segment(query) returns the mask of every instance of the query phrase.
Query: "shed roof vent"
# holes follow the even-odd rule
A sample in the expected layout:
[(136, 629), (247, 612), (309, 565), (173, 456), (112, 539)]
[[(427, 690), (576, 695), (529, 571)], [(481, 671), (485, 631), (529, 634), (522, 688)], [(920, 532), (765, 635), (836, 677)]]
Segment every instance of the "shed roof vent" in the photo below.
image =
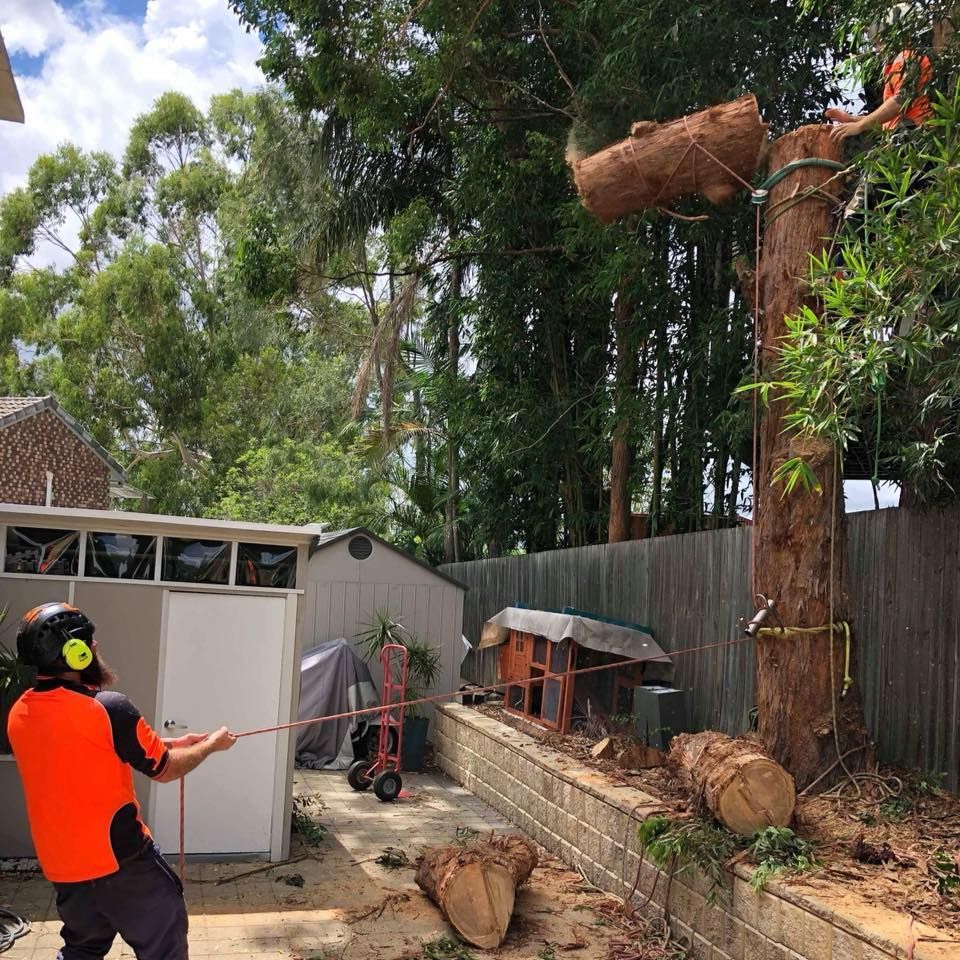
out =
[(372, 554), (372, 541), (366, 536), (359, 535), (352, 538), (348, 544), (348, 550), (351, 556), (358, 560), (365, 560)]

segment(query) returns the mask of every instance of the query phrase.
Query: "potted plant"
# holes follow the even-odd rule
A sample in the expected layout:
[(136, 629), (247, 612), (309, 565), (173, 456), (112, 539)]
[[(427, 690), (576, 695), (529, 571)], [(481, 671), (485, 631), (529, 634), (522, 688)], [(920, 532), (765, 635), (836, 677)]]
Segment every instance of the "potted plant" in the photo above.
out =
[[(439, 675), (440, 659), (438, 651), (411, 633), (400, 623), (394, 620), (387, 609), (374, 612), (374, 620), (367, 631), (358, 634), (364, 657), (367, 661), (378, 660), (383, 647), (393, 643), (404, 646), (408, 653), (408, 666), (406, 696), (407, 701), (419, 699), (434, 685)], [(423, 769), (429, 721), (418, 706), (405, 709), (404, 719), (402, 755), (401, 760), (403, 769), (417, 772)]]

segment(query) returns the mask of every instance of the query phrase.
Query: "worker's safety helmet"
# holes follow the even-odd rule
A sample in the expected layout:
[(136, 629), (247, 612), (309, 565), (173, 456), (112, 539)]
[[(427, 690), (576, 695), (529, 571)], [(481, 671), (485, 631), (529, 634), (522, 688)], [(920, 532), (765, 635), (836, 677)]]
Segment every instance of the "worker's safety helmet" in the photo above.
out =
[(82, 611), (68, 603), (58, 602), (48, 602), (35, 607), (23, 615), (17, 634), (17, 653), (22, 663), (44, 670), (54, 669), (60, 672), (67, 670), (81, 671), (93, 662), (92, 644), (95, 627), (93, 623)]

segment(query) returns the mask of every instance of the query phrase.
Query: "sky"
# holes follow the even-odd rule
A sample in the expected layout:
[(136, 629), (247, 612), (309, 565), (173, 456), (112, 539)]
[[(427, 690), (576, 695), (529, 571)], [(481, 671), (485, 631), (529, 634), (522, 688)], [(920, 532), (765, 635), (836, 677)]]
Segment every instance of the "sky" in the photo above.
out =
[(246, 33), (223, 0), (1, 0), (0, 25), (25, 110), (26, 124), (0, 123), (0, 195), (23, 183), (34, 158), (68, 140), (86, 149), (102, 149), (121, 154), (132, 121), (166, 90), (177, 90), (191, 97), (199, 108), (205, 108), (211, 95), (238, 87), (249, 90), (265, 82), (256, 62), (262, 50), (258, 36)]
[[(33, 159), (67, 141), (86, 149), (102, 149), (121, 154), (131, 122), (166, 90), (177, 90), (191, 97), (203, 109), (212, 95), (238, 87), (249, 90), (265, 82), (256, 62), (262, 50), (258, 36), (246, 33), (223, 0), (1, 0), (0, 27), (11, 60), (26, 115), (25, 125), (0, 123), (0, 195), (23, 183)], [(873, 495), (868, 482), (847, 482), (847, 510), (873, 509)], [(896, 505), (899, 491), (886, 485), (880, 492), (881, 506)]]

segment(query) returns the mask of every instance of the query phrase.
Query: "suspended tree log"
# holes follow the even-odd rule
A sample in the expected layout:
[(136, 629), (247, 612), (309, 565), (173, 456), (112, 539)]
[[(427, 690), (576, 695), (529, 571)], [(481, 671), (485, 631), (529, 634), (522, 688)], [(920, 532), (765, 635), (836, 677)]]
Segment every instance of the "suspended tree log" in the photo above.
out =
[[(846, 531), (840, 463), (831, 441), (803, 438), (783, 426), (789, 405), (771, 393), (771, 402), (762, 413), (758, 475), (755, 479), (754, 590), (774, 601), (779, 619), (785, 626), (815, 628), (829, 624), (831, 588), (834, 622), (846, 619)], [(825, 629), (822, 633), (759, 637), (756, 646), (756, 691), (759, 735), (767, 751), (792, 774), (801, 790), (838, 759), (832, 720), (836, 710), (841, 751), (866, 744), (860, 699), (854, 688), (840, 701), (844, 672), (844, 635), (834, 636), (833, 676), (831, 680), (830, 633)], [(835, 229), (834, 214), (843, 188), (832, 169), (807, 165), (793, 171), (769, 192), (760, 272), (761, 338), (761, 379), (777, 380), (778, 348), (788, 333), (785, 317), (796, 315), (803, 306), (818, 310), (808, 282), (811, 256), (820, 256)], [(776, 172), (794, 160), (813, 157), (839, 161), (842, 147), (829, 137), (829, 126), (805, 126), (777, 140), (770, 149), (769, 169)], [(794, 457), (802, 457), (815, 473), (821, 490), (805, 490), (799, 483), (789, 495), (771, 487), (777, 468)], [(848, 761), (855, 764), (863, 758), (857, 753)], [(824, 193), (807, 192), (821, 186)]]
[(434, 848), (426, 851), (418, 863), (416, 882), (438, 907), (463, 939), (479, 948), (494, 949), (502, 943), (512, 917), (517, 888), (527, 881), (538, 860), (535, 846), (527, 838), (515, 835), (500, 835), (478, 840), (463, 847), (457, 846)]
[(726, 201), (742, 188), (742, 184), (723, 167), (692, 144), (695, 140), (744, 181), (749, 181), (758, 166), (767, 137), (768, 125), (761, 122), (756, 100), (752, 95), (745, 95), (732, 102), (716, 106), (684, 118), (662, 123), (644, 121), (634, 124), (629, 137), (587, 157), (568, 156), (577, 188), (585, 207), (604, 223), (646, 207), (662, 207), (684, 194), (700, 193), (715, 205)]
[(702, 794), (709, 808), (720, 822), (733, 831), (748, 836), (768, 826), (787, 826), (792, 818), (796, 796), (793, 778), (777, 763), (761, 751), (755, 742), (743, 739), (733, 739), (721, 733), (708, 731), (696, 734), (681, 734), (674, 736), (667, 760), (698, 794)]

